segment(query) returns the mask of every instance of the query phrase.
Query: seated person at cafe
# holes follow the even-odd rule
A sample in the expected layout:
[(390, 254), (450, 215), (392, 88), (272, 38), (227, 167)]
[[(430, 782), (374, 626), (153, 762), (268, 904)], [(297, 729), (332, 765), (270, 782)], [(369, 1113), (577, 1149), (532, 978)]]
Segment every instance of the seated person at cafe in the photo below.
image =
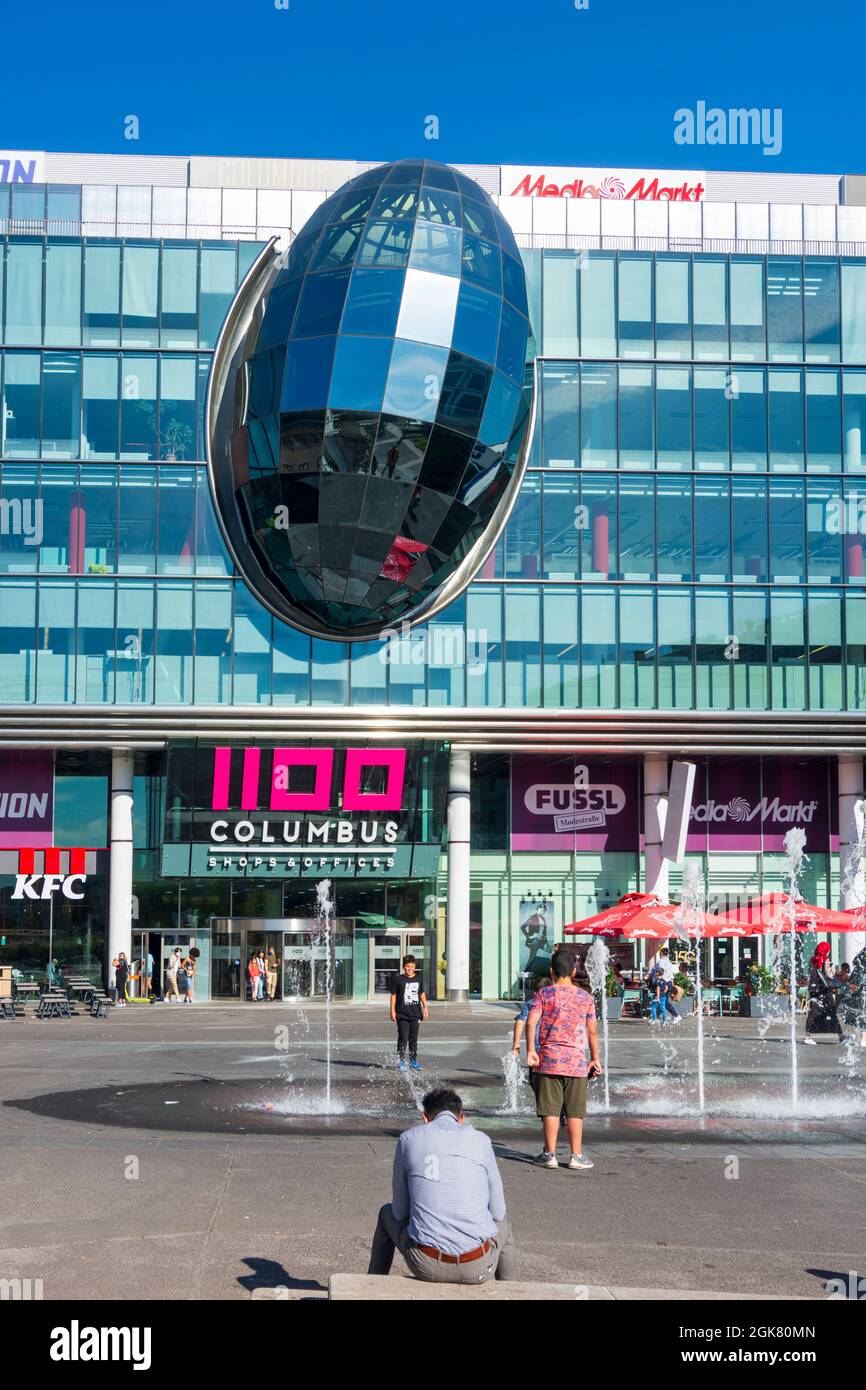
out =
[(390, 1271), (395, 1250), (399, 1250), (412, 1276), (430, 1282), (478, 1284), (492, 1278), (511, 1281), (517, 1278), (516, 1261), (501, 1179), (490, 1139), (465, 1121), (461, 1099), (453, 1090), (441, 1088), (430, 1092), (423, 1098), (423, 1124), (408, 1129), (399, 1137), (394, 1155), (391, 1202), (380, 1209), (367, 1273), (386, 1276)]

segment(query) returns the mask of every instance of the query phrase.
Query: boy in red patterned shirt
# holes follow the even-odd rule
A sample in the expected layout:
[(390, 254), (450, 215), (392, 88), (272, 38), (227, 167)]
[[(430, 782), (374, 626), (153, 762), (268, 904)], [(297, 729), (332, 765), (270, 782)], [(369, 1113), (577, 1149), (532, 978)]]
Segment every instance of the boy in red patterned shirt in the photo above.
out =
[[(561, 1113), (565, 1113), (571, 1150), (568, 1168), (585, 1170), (595, 1166), (581, 1151), (583, 1125), (586, 1109), (588, 1076), (601, 1075), (594, 1001), (591, 994), (575, 985), (572, 978), (577, 965), (575, 953), (566, 947), (555, 951), (551, 961), (552, 985), (541, 988), (536, 995), (526, 1026), (528, 1065), (535, 1069), (537, 1113), (544, 1122), (544, 1150), (535, 1160), (540, 1166), (557, 1169), (556, 1149)], [(536, 1025), (538, 1029), (537, 1049), (528, 1041), (536, 1038)], [(590, 1054), (589, 1064), (586, 1055), (588, 1043)]]

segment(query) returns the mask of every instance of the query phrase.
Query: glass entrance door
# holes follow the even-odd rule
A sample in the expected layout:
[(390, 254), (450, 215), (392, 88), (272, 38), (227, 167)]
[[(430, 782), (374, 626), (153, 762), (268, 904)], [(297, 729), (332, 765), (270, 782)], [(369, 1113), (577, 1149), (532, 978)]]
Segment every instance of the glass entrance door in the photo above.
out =
[(403, 955), (414, 954), (418, 963), (418, 973), (421, 977), (425, 993), (430, 994), (425, 945), (425, 935), (423, 931), (393, 930), (370, 935), (369, 988), (368, 997), (372, 999), (390, 994), (393, 981), (401, 972)]

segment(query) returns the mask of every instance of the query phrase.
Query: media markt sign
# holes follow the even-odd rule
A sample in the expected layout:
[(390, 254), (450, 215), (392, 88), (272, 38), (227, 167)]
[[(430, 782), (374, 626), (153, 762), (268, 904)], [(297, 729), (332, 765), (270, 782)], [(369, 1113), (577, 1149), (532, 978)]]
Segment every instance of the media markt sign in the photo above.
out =
[(164, 843), (161, 856), (161, 873), (166, 876), (319, 877), (426, 877), (435, 872), (441, 845), (447, 752), (431, 745), (389, 746), (234, 746), (197, 743), (170, 745)]
[(501, 188), (504, 195), (516, 197), (541, 197), (607, 199), (619, 200), (700, 202), (704, 196), (706, 175), (702, 172), (647, 169), (556, 168), (503, 166), (501, 172)]

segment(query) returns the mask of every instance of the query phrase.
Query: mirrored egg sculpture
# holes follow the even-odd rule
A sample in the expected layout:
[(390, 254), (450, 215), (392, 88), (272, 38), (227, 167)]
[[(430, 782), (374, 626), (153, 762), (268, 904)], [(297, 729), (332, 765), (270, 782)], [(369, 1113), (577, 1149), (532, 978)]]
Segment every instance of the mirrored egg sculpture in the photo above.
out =
[(426, 161), (403, 161), (366, 170), (321, 204), (284, 253), (270, 243), (254, 263), (229, 310), (214, 355), (206, 404), (209, 474), (218, 517), (232, 557), (250, 589), (278, 616), (308, 634), (344, 641), (375, 638), (396, 626), (426, 619), (455, 598), (484, 563), (504, 526), (521, 484), (533, 411), (533, 365), (524, 270), (511, 229), (487, 193), (472, 179), (449, 167)]

